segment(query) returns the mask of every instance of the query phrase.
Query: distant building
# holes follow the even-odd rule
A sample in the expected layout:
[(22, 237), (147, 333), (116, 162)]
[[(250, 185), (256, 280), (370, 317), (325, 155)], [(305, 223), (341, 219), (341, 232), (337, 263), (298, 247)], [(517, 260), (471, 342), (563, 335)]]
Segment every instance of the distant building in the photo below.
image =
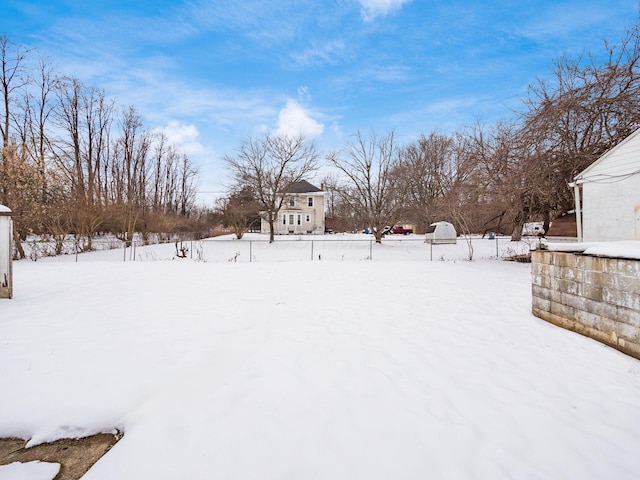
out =
[[(308, 182), (303, 180), (293, 184), (288, 188), (286, 192), (282, 192), (284, 199), (283, 205), (278, 215), (274, 224), (275, 234), (324, 234), (325, 230), (324, 199), (324, 192)], [(269, 233), (269, 225), (264, 216), (262, 214), (261, 227), (261, 233)]]
[(427, 230), (426, 237), (426, 242), (434, 244), (457, 244), (457, 233), (453, 224), (443, 221), (431, 223)]
[(576, 177), (571, 185), (574, 189), (576, 208), (576, 218), (579, 241), (607, 241), (640, 240), (640, 128), (616, 146), (608, 151)]
[(545, 238), (554, 242), (563, 241), (577, 242), (577, 229), (575, 212), (569, 212), (553, 220), (549, 229), (545, 234)]

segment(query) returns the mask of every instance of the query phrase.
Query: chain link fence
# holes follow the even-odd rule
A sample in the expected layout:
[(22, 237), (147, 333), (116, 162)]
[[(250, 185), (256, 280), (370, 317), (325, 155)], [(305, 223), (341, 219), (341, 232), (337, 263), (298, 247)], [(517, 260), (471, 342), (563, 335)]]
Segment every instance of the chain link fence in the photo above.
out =
[(57, 243), (51, 239), (32, 238), (22, 243), (26, 256), (32, 260), (59, 261), (118, 261), (123, 262), (173, 260), (244, 263), (259, 262), (316, 261), (448, 261), (494, 259), (516, 259), (525, 262), (530, 250), (540, 241), (535, 237), (529, 237), (519, 242), (512, 242), (509, 237), (498, 236), (491, 238), (476, 236), (459, 236), (456, 244), (436, 244), (426, 242), (423, 236), (386, 236), (380, 245), (376, 243), (372, 236), (359, 235), (291, 236), (277, 236), (273, 244), (263, 235), (248, 234), (241, 240), (232, 239), (227, 236), (198, 240), (196, 235), (184, 234), (126, 241), (113, 237), (97, 237), (92, 239), (89, 253), (87, 241), (71, 237)]

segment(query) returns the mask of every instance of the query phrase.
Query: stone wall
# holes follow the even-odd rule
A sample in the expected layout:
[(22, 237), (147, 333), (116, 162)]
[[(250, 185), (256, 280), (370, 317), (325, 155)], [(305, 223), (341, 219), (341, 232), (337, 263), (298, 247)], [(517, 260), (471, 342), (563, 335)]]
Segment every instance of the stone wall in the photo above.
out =
[(595, 339), (632, 356), (640, 359), (640, 260), (600, 257), (573, 253), (537, 250), (532, 253), (532, 274), (533, 314), (545, 320), (562, 327)]

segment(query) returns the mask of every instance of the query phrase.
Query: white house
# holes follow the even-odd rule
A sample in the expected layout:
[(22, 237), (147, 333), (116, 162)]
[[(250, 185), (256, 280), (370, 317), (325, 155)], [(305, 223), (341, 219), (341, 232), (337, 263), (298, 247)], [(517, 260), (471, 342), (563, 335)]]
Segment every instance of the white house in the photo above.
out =
[[(275, 230), (274, 234), (324, 234), (325, 228), (324, 201), (324, 191), (303, 180), (293, 184), (283, 193), (284, 199), (283, 205), (274, 224)], [(269, 225), (263, 214), (261, 222), (261, 233), (269, 233)]]
[(640, 128), (613, 148), (608, 151), (576, 177), (571, 185), (574, 189), (578, 235), (578, 241), (607, 241), (640, 240)]

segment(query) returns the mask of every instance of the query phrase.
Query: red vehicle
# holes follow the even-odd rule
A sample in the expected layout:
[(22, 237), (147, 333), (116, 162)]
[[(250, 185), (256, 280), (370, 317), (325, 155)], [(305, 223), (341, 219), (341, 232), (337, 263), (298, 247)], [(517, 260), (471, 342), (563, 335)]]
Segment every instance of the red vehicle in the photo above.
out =
[(399, 226), (394, 226), (391, 230), (392, 235), (393, 234), (405, 234), (403, 235), (413, 234), (413, 230), (411, 227)]

